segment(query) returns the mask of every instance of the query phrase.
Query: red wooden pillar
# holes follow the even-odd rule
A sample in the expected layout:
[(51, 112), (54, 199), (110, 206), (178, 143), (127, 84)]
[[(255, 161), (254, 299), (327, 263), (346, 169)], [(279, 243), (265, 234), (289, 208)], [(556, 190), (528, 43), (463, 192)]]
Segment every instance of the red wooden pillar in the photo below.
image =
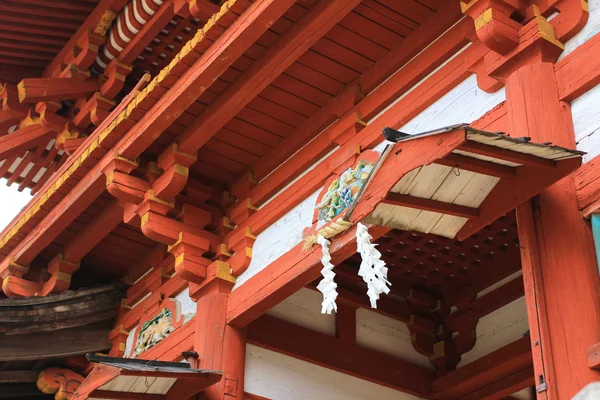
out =
[[(537, 385), (543, 390), (545, 380), (548, 391), (540, 391), (537, 398), (560, 399), (570, 399), (589, 382), (600, 380), (600, 373), (592, 370), (587, 365), (586, 350), (600, 340), (600, 283), (590, 228), (586, 224), (577, 206), (573, 176), (569, 176), (541, 193), (535, 202), (532, 213), (528, 204), (521, 206), (517, 215), (523, 259), (524, 277)], [(552, 57), (544, 57), (544, 49), (540, 48), (541, 57), (532, 57), (524, 62), (506, 78), (506, 89), (509, 124), (509, 131), (514, 136), (529, 136), (535, 142), (551, 142), (557, 145), (572, 148), (576, 146), (569, 103), (560, 102)]]
[(245, 331), (225, 324), (226, 317), (227, 299), (233, 285), (231, 282), (217, 278), (204, 286), (198, 293), (195, 338), (195, 350), (198, 354), (198, 369), (222, 370), (225, 374), (222, 380), (205, 391), (204, 395), (207, 400), (244, 400), (244, 392), (245, 345), (246, 345)]

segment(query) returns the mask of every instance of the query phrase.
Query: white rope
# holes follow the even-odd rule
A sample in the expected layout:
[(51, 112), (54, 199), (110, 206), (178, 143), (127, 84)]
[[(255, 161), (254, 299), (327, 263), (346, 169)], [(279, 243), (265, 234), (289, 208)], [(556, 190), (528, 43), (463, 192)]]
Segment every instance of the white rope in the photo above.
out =
[(318, 235), (317, 242), (322, 248), (322, 256), (321, 260), (323, 265), (321, 272), (323, 278), (318, 285), (317, 288), (323, 295), (322, 307), (321, 314), (331, 314), (333, 310), (337, 312), (336, 299), (338, 295), (337, 290), (337, 285), (334, 281), (335, 275), (333, 271), (334, 266), (331, 262), (331, 256), (329, 250), (330, 241), (325, 238), (321, 235)]
[(370, 299), (371, 307), (376, 309), (378, 300), (381, 293), (388, 294), (390, 290), (388, 286), (392, 284), (387, 280), (387, 273), (388, 269), (385, 263), (381, 258), (381, 254), (371, 242), (371, 237), (366, 226), (359, 222), (357, 225), (357, 250), (361, 255), (362, 261), (358, 273), (363, 279), (367, 285), (368, 289), (367, 294)]

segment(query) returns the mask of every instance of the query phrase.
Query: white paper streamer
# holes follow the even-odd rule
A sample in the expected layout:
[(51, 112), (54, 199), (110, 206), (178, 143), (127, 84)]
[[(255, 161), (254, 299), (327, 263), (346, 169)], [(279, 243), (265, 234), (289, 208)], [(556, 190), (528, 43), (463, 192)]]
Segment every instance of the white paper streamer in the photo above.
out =
[(320, 282), (317, 287), (318, 290), (323, 293), (322, 309), (321, 314), (331, 314), (332, 311), (337, 311), (336, 299), (338, 295), (337, 290), (337, 285), (334, 281), (335, 274), (333, 271), (334, 266), (331, 262), (331, 256), (329, 250), (330, 242), (321, 235), (319, 235), (316, 242), (322, 247), (322, 260), (323, 267), (321, 271), (323, 278)]
[(358, 273), (363, 279), (367, 285), (368, 289), (367, 294), (370, 299), (371, 307), (376, 309), (378, 300), (381, 293), (388, 294), (390, 290), (388, 286), (392, 284), (387, 280), (387, 275), (388, 269), (385, 263), (381, 258), (381, 254), (371, 242), (371, 237), (366, 226), (359, 222), (357, 225), (357, 249), (361, 256), (362, 260)]

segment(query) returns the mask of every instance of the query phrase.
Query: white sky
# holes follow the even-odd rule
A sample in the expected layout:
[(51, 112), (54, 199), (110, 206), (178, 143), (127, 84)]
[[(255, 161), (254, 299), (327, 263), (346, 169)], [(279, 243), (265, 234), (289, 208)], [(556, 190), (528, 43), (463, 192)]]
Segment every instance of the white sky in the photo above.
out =
[(8, 188), (6, 179), (0, 179), (0, 231), (2, 231), (13, 219), (28, 202), (32, 197), (29, 189), (26, 189), (22, 192), (17, 191), (18, 185), (14, 184)]

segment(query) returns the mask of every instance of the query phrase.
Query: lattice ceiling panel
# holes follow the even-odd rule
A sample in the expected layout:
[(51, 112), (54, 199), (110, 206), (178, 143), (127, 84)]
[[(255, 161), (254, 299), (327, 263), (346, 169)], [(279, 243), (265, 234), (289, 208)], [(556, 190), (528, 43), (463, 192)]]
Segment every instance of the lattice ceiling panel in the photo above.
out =
[[(431, 292), (446, 293), (456, 291), (470, 284), (478, 292), (520, 269), (520, 254), (515, 215), (512, 211), (462, 242), (455, 239), (449, 239), (434, 235), (394, 230), (377, 240), (378, 248), (389, 267), (389, 273), (406, 281), (417, 288)], [(344, 263), (357, 268), (360, 264), (360, 256), (354, 255)]]

